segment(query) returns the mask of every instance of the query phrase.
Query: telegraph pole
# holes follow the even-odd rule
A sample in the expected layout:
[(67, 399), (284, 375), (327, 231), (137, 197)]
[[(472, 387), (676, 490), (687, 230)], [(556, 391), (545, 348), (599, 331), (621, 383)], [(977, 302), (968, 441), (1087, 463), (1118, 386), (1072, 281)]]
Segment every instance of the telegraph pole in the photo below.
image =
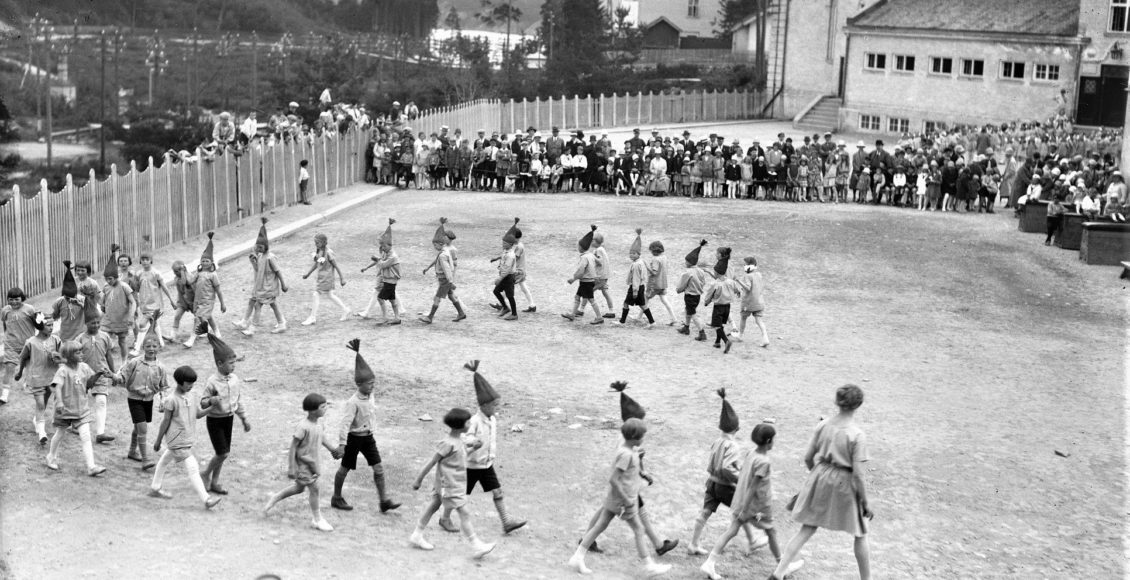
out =
[(101, 29), (100, 34), (100, 129), (100, 160), (99, 164), (100, 172), (105, 173), (105, 133), (106, 113), (105, 109), (106, 93), (106, 72), (107, 42), (105, 29)]

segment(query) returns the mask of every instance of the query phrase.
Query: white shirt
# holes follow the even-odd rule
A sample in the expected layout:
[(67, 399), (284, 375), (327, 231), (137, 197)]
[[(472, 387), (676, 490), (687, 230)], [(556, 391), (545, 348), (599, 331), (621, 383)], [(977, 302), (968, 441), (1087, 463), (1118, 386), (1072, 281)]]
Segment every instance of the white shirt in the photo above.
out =
[(468, 431), (461, 436), (465, 444), (472, 444), (477, 441), (483, 444), (475, 450), (468, 449), (466, 464), (469, 469), (485, 469), (491, 467), (496, 457), (496, 419), (492, 417), (487, 417), (480, 411), (469, 420)]
[(256, 134), (258, 129), (258, 125), (257, 120), (249, 116), (240, 126), (240, 131), (249, 138), (253, 138)]
[(1093, 212), (1099, 211), (1099, 205), (1097, 201), (1088, 196), (1086, 196), (1081, 200), (1079, 208), (1080, 213)]

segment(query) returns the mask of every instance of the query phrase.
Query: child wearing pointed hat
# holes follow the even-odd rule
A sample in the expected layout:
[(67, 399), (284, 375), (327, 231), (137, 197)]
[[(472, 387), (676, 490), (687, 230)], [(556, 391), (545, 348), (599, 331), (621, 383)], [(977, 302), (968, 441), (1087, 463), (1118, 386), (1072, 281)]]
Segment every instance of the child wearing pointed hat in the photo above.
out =
[(136, 341), (133, 349), (134, 353), (140, 352), (142, 341), (148, 332), (148, 328), (152, 325), (157, 325), (157, 335), (163, 349), (164, 345), (163, 335), (159, 322), (163, 309), (164, 304), (163, 297), (167, 297), (170, 303), (174, 303), (172, 296), (165, 284), (162, 275), (153, 269), (153, 259), (149, 253), (143, 253), (138, 257), (141, 268), (136, 274), (139, 285), (136, 298), (138, 314), (136, 318), (139, 324)]
[(567, 281), (568, 285), (578, 281), (578, 287), (574, 299), (574, 304), (570, 312), (561, 315), (572, 322), (581, 313), (587, 305), (591, 305), (595, 315), (594, 319), (590, 324), (598, 325), (603, 323), (603, 318), (594, 297), (594, 292), (597, 280), (597, 272), (596, 259), (591, 248), (597, 226), (592, 225), (590, 230), (578, 241), (578, 251), (580, 255), (573, 275)]
[(79, 293), (72, 269), (72, 262), (64, 261), (65, 270), (63, 279), (61, 295), (53, 304), (51, 314), (53, 319), (59, 321), (60, 325), (58, 335), (64, 341), (75, 340), (85, 329), (85, 322), (84, 311), (85, 299)]
[[(513, 518), (509, 513), (504, 501), (504, 494), (494, 466), (497, 450), (497, 420), (495, 416), (497, 403), (501, 397), (492, 386), (478, 371), (480, 361), (474, 359), (463, 366), (473, 373), (473, 383), (479, 411), (469, 419), (468, 430), (461, 437), (467, 448), (467, 494), (472, 493), (477, 483), (484, 492), (490, 492), (504, 532), (508, 534), (526, 525), (526, 521)], [(439, 521), (440, 527), (450, 532), (459, 532), (450, 520), (451, 508), (447, 507)]]
[(515, 284), (522, 292), (528, 304), (527, 308), (522, 311), (525, 313), (534, 313), (537, 309), (533, 298), (527, 283), (526, 253), (523, 238), (523, 231), (517, 227), (519, 220), (516, 216), (514, 225), (511, 227), (510, 232), (517, 241), (514, 245), (515, 263)]
[(636, 237), (630, 248), (629, 257), (632, 263), (629, 269), (626, 282), (627, 286), (627, 293), (623, 303), (619, 325), (625, 325), (630, 307), (635, 306), (641, 309), (648, 322), (649, 328), (655, 326), (654, 318), (647, 304), (646, 293), (647, 271), (641, 255), (642, 251), (641, 228), (636, 228)]
[(160, 340), (151, 324), (142, 344), (142, 354), (127, 361), (122, 367), (120, 374), (123, 385), (126, 389), (128, 409), (133, 425), (130, 447), (127, 458), (141, 463), (141, 470), (147, 470), (155, 466), (155, 462), (149, 459), (147, 441), (148, 425), (152, 422), (154, 398), (162, 398), (169, 388), (168, 373), (157, 358), (160, 347)]
[[(772, 424), (760, 423), (751, 431), (751, 439), (757, 448), (746, 454), (737, 483), (732, 505), (732, 519), (729, 527), (711, 551), (706, 561), (701, 565), (700, 570), (713, 580), (719, 580), (723, 577), (715, 571), (715, 563), (729, 542), (736, 536), (740, 529), (748, 525), (765, 531), (768, 547), (779, 565), (782, 554), (777, 540), (771, 503), (773, 499), (771, 462), (769, 454), (773, 447), (776, 431)], [(804, 560), (797, 560), (788, 564), (779, 577), (771, 574), (770, 578), (786, 578), (804, 566)]]
[(601, 292), (606, 302), (608, 311), (603, 316), (603, 318), (615, 319), (615, 315), (612, 311), (614, 310), (614, 303), (607, 283), (611, 273), (611, 265), (607, 250), (603, 247), (604, 239), (603, 233), (599, 232), (593, 232), (592, 243), (592, 249), (595, 260), (596, 270), (596, 277), (594, 290)]
[(21, 288), (13, 287), (6, 292), (7, 303), (0, 311), (0, 326), (4, 334), (3, 350), (4, 354), (2, 374), (0, 378), (0, 406), (8, 402), (10, 389), (14, 384), (14, 377), (19, 361), (21, 352), (27, 340), (36, 334), (36, 324), (37, 310), (26, 302), (27, 296)]
[[(128, 357), (129, 349), (127, 348), (130, 329), (133, 324), (136, 301), (132, 288), (120, 278), (120, 271), (116, 262), (111, 258), (107, 263), (103, 273), (105, 284), (103, 288), (101, 328), (112, 338), (116, 340), (119, 348), (120, 364), (124, 364)], [(116, 244), (113, 249), (117, 248)]]
[(620, 517), (632, 530), (638, 554), (643, 562), (645, 572), (650, 576), (666, 573), (672, 566), (656, 563), (647, 545), (648, 540), (641, 516), (641, 500), (639, 493), (644, 477), (639, 447), (648, 429), (642, 417), (644, 411), (630, 397), (623, 393), (624, 383), (614, 383), (613, 388), (621, 392), (621, 410), (625, 420), (620, 430), (624, 441), (617, 451), (613, 461), (609, 480), (610, 490), (602, 505), (594, 515), (584, 536), (567, 564), (578, 573), (587, 574), (592, 572), (585, 564), (585, 553), (595, 546), (596, 540), (615, 517)]
[(312, 264), (310, 269), (302, 278), (306, 279), (317, 270), (316, 287), (312, 296), (311, 315), (301, 324), (307, 326), (315, 324), (322, 296), (327, 297), (342, 309), (341, 321), (349, 320), (350, 310), (334, 292), (334, 274), (336, 273), (343, 288), (345, 284), (344, 275), (338, 266), (334, 252), (328, 246), (328, 237), (322, 233), (314, 235), (315, 251), (312, 256)]
[[(35, 410), (33, 416), (33, 423), (40, 445), (45, 445), (48, 441), (46, 434), (44, 417), (47, 403), (51, 395), (50, 383), (58, 367), (58, 359), (62, 341), (58, 336), (52, 334), (53, 320), (48, 314), (36, 313), (33, 322), (36, 333), (27, 339), (21, 349), (14, 377), (15, 382), (24, 379), (25, 391), (32, 395), (35, 401)], [(26, 379), (24, 375), (25, 369), (27, 373)]]
[(246, 408), (242, 396), (245, 384), (235, 373), (235, 365), (239, 357), (221, 338), (203, 329), (197, 330), (204, 330), (212, 347), (216, 371), (207, 380), (202, 391), (200, 405), (202, 409), (207, 409), (206, 425), (214, 451), (214, 456), (206, 465), (201, 475), (206, 489), (220, 495), (228, 495), (227, 491), (221, 484), (221, 474), (223, 466), (230, 453), (234, 417), (239, 417), (244, 432), (250, 432), (251, 425), (246, 415)]
[(82, 348), (84, 362), (94, 371), (103, 373), (90, 389), (94, 418), (94, 441), (99, 444), (113, 441), (116, 437), (105, 434), (108, 395), (114, 379), (117, 375), (117, 367), (111, 354), (115, 342), (105, 331), (101, 330), (101, 315), (96, 311), (88, 310), (86, 316), (86, 331), (79, 337), (78, 341)]
[(698, 331), (696, 340), (705, 342), (706, 338), (703, 324), (697, 312), (701, 301), (701, 295), (707, 282), (707, 276), (699, 265), (700, 253), (701, 248), (707, 244), (706, 240), (701, 240), (698, 246), (686, 255), (685, 260), (686, 269), (681, 275), (675, 291), (684, 295), (685, 316), (683, 325), (678, 332), (689, 336), (692, 323)]
[[(703, 508), (695, 522), (694, 530), (688, 550), (692, 555), (705, 555), (710, 553), (699, 544), (702, 533), (707, 521), (721, 505), (731, 506), (744, 455), (735, 438), (740, 426), (738, 416), (726, 397), (726, 389), (720, 388), (717, 392), (722, 401), (718, 427), (722, 434), (711, 446), (707, 467), (708, 476), (704, 497)], [(744, 525), (744, 529), (750, 544), (751, 551), (765, 545), (767, 541), (764, 536), (755, 539), (752, 530), (752, 526)]]
[(418, 319), (427, 324), (432, 323), (441, 301), (446, 298), (451, 301), (457, 312), (457, 316), (453, 321), (458, 322), (467, 318), (462, 304), (456, 294), (456, 260), (453, 254), (451, 243), (457, 236), (446, 226), (447, 218), (440, 217), (440, 224), (433, 237), (432, 243), (437, 253), (434, 263), (436, 268), (437, 288), (429, 314)]
[(721, 348), (722, 343), (725, 343), (724, 353), (728, 353), (732, 346), (732, 342), (726, 333), (726, 325), (729, 321), (729, 316), (731, 304), (740, 294), (741, 287), (733, 280), (727, 277), (728, 263), (731, 250), (727, 247), (719, 248), (718, 260), (715, 264), (713, 270), (714, 280), (709, 284), (703, 295), (703, 306), (709, 306), (714, 303), (710, 327), (715, 329), (716, 335), (715, 348)]
[(196, 320), (195, 330), (184, 344), (185, 348), (192, 348), (198, 336), (202, 336), (210, 332), (219, 337), (220, 331), (213, 315), (215, 305), (218, 301), (221, 313), (225, 313), (226, 309), (219, 279), (213, 257), (213, 232), (207, 232), (208, 242), (201, 256), (195, 277), (191, 281), (193, 300), (193, 313)]
[[(367, 319), (375, 303), (379, 305), (382, 314), (381, 323), (386, 323), (390, 325), (401, 325), (400, 310), (400, 304), (396, 292), (397, 285), (401, 277), (400, 261), (393, 247), (391, 226), (397, 221), (390, 217), (385, 231), (379, 238), (379, 256), (373, 256), (371, 265), (362, 270), (362, 272), (375, 265), (379, 272), (378, 284), (365, 310), (357, 314), (359, 317)], [(386, 303), (392, 308), (393, 318), (389, 319)]]
[(514, 320), (518, 318), (514, 295), (515, 283), (515, 268), (516, 258), (513, 249), (518, 240), (510, 229), (504, 235), (502, 239), (502, 253), (496, 258), (491, 261), (498, 261), (498, 276), (494, 281), (493, 294), (498, 301), (499, 316), (507, 320)]
[(276, 325), (271, 332), (277, 334), (287, 331), (287, 322), (277, 301), (280, 293), (288, 290), (276, 257), (270, 250), (266, 228), (267, 218), (263, 218), (253, 251), (248, 257), (254, 273), (254, 282), (245, 317), (234, 324), (246, 337), (255, 335), (254, 326), (259, 319), (262, 306), (269, 305), (276, 319)]
[(373, 478), (379, 497), (379, 506), (381, 513), (397, 509), (401, 505), (388, 498), (382, 461), (374, 436), (377, 410), (373, 394), (376, 378), (374, 373), (360, 353), (360, 339), (354, 338), (347, 343), (347, 348), (355, 352), (354, 380), (358, 390), (345, 402), (337, 436), (338, 444), (333, 454), (341, 459), (341, 464), (335, 475), (334, 488), (331, 504), (332, 508), (349, 511), (354, 508), (342, 497), (344, 482), (349, 473), (357, 468), (357, 455), (361, 453), (372, 470)]

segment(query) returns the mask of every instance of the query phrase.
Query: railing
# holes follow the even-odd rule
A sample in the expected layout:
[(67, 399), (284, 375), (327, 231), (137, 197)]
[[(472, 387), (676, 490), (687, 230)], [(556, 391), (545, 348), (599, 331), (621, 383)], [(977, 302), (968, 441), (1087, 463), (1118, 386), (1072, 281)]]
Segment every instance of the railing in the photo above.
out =
[(353, 131), (342, 136), (276, 144), (270, 147), (255, 145), (238, 157), (230, 152), (209, 160), (197, 149), (197, 161), (182, 162), (171, 156), (158, 168), (150, 158), (148, 168), (140, 172), (132, 161), (128, 172), (121, 176), (113, 165), (108, 179), (98, 181), (92, 171), (89, 182), (78, 187), (70, 174), (62, 191), (50, 192), (44, 179), (37, 193), (26, 198), (17, 188), (11, 201), (0, 208), (0, 288), (21, 287), (29, 296), (47, 292), (61, 284), (62, 260), (90, 260), (96, 272), (100, 272), (112, 243), (118, 243), (130, 255), (153, 250), (297, 201), (299, 161), (308, 159), (310, 176), (309, 195), (323, 194), (364, 179), (364, 150), (369, 140), (363, 131)]
[(436, 132), (445, 124), (452, 130), (460, 128), (465, 136), (472, 136), (479, 130), (510, 133), (523, 132), (530, 126), (546, 133), (551, 127), (587, 130), (591, 128), (751, 119), (764, 117), (769, 95), (762, 91), (701, 91), (666, 93), (642, 93), (618, 95), (580, 96), (514, 101), (482, 100), (424, 111), (418, 119), (408, 122), (413, 131)]

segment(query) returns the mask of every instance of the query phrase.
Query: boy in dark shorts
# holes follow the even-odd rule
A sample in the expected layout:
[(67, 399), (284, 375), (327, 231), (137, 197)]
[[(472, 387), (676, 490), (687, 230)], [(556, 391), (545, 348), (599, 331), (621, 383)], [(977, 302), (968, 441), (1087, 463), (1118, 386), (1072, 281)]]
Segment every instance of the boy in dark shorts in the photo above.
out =
[(242, 399), (243, 381), (234, 374), (237, 355), (222, 339), (207, 331), (206, 322), (198, 319), (197, 333), (207, 333), (207, 337), (212, 346), (217, 372), (209, 377), (203, 389), (200, 404), (202, 408), (207, 408), (206, 425), (215, 454), (205, 467), (201, 474), (206, 490), (221, 495), (227, 495), (228, 491), (220, 485), (221, 471), (230, 451), (233, 423), (233, 415), (240, 418), (244, 432), (249, 432), (251, 428)]
[(580, 255), (575, 271), (566, 283), (571, 284), (575, 281), (579, 282), (572, 309), (561, 316), (571, 321), (575, 320), (579, 312), (583, 314), (583, 310), (586, 305), (591, 305), (596, 318), (589, 324), (599, 325), (604, 323), (599, 307), (594, 299), (594, 292), (597, 280), (597, 268), (595, 256), (591, 250), (593, 239), (597, 226), (592, 225), (590, 230), (578, 241), (578, 251)]
[(142, 340), (142, 354), (126, 362), (119, 372), (127, 392), (128, 409), (133, 425), (130, 448), (126, 458), (142, 463), (141, 470), (149, 470), (157, 464), (148, 454), (147, 434), (149, 425), (153, 418), (154, 399), (163, 396), (169, 389), (168, 374), (156, 356), (160, 349), (160, 342), (152, 324)]
[[(397, 221), (389, 217), (388, 225), (379, 240), (379, 256), (372, 257), (372, 264), (361, 271), (363, 272), (369, 268), (375, 266), (379, 269), (379, 280), (377, 289), (365, 310), (357, 314), (362, 318), (368, 318), (375, 303), (379, 304), (382, 316), (381, 322), (390, 325), (401, 325), (400, 312), (400, 303), (396, 294), (397, 285), (401, 277), (400, 262), (397, 254), (393, 248), (391, 226)], [(387, 303), (392, 307), (393, 318), (388, 318)]]
[(376, 406), (372, 396), (376, 378), (374, 373), (359, 352), (360, 340), (355, 338), (347, 343), (347, 347), (355, 352), (355, 382), (358, 389), (345, 403), (338, 435), (338, 445), (334, 453), (335, 458), (341, 456), (341, 464), (334, 478), (334, 493), (331, 499), (331, 506), (336, 509), (349, 510), (354, 508), (343, 498), (342, 491), (345, 480), (349, 472), (357, 468), (357, 455), (361, 454), (372, 469), (374, 482), (380, 499), (380, 511), (384, 513), (398, 508), (401, 505), (387, 498), (384, 473), (380, 455), (373, 433), (376, 417)]
[(702, 321), (696, 313), (701, 300), (701, 295), (706, 282), (706, 275), (698, 265), (701, 248), (707, 244), (706, 240), (701, 240), (698, 246), (686, 255), (685, 260), (686, 271), (682, 274), (675, 291), (684, 294), (685, 315), (684, 324), (677, 332), (689, 336), (691, 323), (699, 330), (695, 340), (705, 341), (706, 337)]
[[(703, 529), (707, 521), (716, 511), (720, 505), (731, 506), (736, 486), (741, 470), (742, 452), (735, 439), (740, 423), (736, 413), (726, 398), (726, 392), (724, 388), (717, 391), (722, 400), (722, 407), (718, 426), (723, 435), (712, 444), (707, 469), (709, 476), (706, 486), (703, 509), (696, 521), (691, 543), (688, 547), (690, 553), (696, 555), (705, 555), (709, 552), (701, 547), (699, 543)], [(743, 525), (752, 550), (766, 545), (767, 539), (763, 536), (755, 540), (750, 525)]]
[[(427, 324), (431, 324), (442, 299), (446, 298), (451, 301), (457, 312), (457, 316), (453, 321), (458, 322), (467, 318), (462, 304), (456, 295), (456, 262), (452, 250), (451, 243), (456, 237), (453, 231), (446, 228), (447, 218), (441, 217), (439, 226), (433, 237), (433, 246), (438, 253), (434, 263), (438, 285), (431, 309), (427, 316), (421, 316), (419, 320)], [(425, 275), (431, 266), (424, 270)]]
[(707, 288), (703, 296), (702, 303), (704, 307), (714, 303), (710, 326), (716, 330), (715, 348), (720, 348), (723, 341), (725, 345), (724, 353), (728, 353), (732, 346), (732, 342), (726, 333), (726, 325), (729, 321), (731, 304), (740, 292), (740, 287), (726, 276), (730, 254), (730, 247), (719, 248), (719, 255), (713, 269), (715, 279)]

